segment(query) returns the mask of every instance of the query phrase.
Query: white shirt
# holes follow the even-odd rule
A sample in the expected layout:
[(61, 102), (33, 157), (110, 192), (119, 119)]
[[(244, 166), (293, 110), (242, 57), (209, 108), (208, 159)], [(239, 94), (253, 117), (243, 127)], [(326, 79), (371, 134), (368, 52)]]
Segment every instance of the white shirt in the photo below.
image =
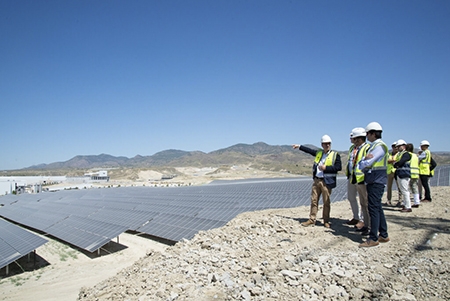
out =
[(330, 150), (328, 153), (324, 153), (323, 152), (322, 157), (316, 168), (316, 177), (323, 178), (324, 176), (324, 175), (323, 171), (319, 169), (319, 165), (325, 165), (325, 162), (327, 157), (330, 152)]

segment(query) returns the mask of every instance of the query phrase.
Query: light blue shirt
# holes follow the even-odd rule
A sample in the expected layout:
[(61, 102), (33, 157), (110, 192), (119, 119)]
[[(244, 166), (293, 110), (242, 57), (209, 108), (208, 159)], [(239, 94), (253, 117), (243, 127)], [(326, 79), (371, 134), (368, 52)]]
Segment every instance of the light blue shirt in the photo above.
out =
[(364, 170), (362, 169), (369, 168), (376, 162), (383, 158), (385, 154), (385, 151), (381, 144), (373, 148), (371, 146), (381, 141), (381, 139), (378, 139), (376, 140), (369, 145), (371, 145), (368, 150), (368, 155), (369, 153), (373, 155), (373, 158), (369, 159), (365, 159), (361, 160), (358, 164), (359, 169)]
[(426, 157), (426, 152), (424, 151), (422, 151), (422, 153), (418, 155), (419, 161), (421, 161), (425, 159)]

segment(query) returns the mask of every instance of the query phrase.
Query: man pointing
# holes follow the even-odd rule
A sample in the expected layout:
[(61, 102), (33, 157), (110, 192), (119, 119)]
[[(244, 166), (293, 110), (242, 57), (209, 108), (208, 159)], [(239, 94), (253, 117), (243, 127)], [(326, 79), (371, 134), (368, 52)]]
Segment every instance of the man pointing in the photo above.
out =
[(336, 152), (331, 150), (331, 137), (325, 134), (321, 139), (321, 143), (322, 149), (314, 150), (302, 145), (294, 144), (293, 148), (306, 152), (315, 157), (313, 168), (313, 182), (311, 194), (311, 199), (310, 216), (308, 220), (302, 223), (303, 226), (308, 226), (315, 225), (318, 209), (318, 205), (320, 197), (322, 194), (323, 205), (323, 223), (326, 228), (330, 228), (330, 211), (331, 207), (330, 202), (330, 197), (332, 189), (336, 187), (336, 178), (337, 174), (342, 168), (340, 155)]

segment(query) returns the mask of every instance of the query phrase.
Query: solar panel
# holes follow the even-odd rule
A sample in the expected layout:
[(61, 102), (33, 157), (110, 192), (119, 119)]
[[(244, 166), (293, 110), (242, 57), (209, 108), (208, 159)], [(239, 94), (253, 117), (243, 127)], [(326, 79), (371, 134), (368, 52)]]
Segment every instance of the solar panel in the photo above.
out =
[(125, 209), (118, 210), (115, 208), (103, 208), (88, 217), (94, 220), (104, 222), (109, 222), (114, 221), (114, 224), (120, 225), (125, 227), (130, 230), (135, 230), (154, 217), (157, 213), (147, 211), (131, 210), (123, 210)]
[(47, 240), (2, 219), (0, 219), (0, 268), (1, 268), (18, 259), (26, 255), (39, 247), (47, 242)]
[(2, 268), (10, 263), (15, 261), (23, 256), (15, 249), (9, 244), (9, 240), (1, 238), (0, 239), (0, 268)]
[[(309, 205), (312, 181), (311, 177), (298, 177), (296, 178), (237, 180), (233, 181), (215, 181), (207, 185), (197, 186), (165, 188), (147, 187), (127, 187), (98, 189), (66, 190), (58, 192), (7, 196), (1, 198), (0, 216), (48, 233), (81, 248), (91, 251), (127, 230), (138, 231), (170, 240), (177, 241), (183, 238), (190, 239), (199, 231), (222, 226), (239, 214), (243, 212), (273, 208), (288, 208)], [(429, 183), (433, 186), (449, 186), (450, 165), (437, 167), (434, 176)], [(337, 187), (333, 189), (331, 196), (332, 203), (347, 199), (347, 179), (341, 175), (337, 180)]]
[(430, 178), (430, 185), (433, 186), (450, 186), (450, 165), (445, 165), (443, 166), (438, 166), (434, 171), (434, 176)]
[[(216, 221), (218, 220), (207, 219), (185, 216), (181, 216), (173, 214), (161, 214), (157, 216), (144, 226), (137, 230), (151, 235), (162, 237), (174, 241), (178, 241), (184, 238), (191, 238), (193, 230), (196, 233), (201, 230), (207, 230), (225, 225), (227, 222)], [(172, 220), (171, 224), (167, 224), (167, 220)]]
[(107, 243), (111, 240), (127, 230), (127, 227), (109, 223), (93, 220), (89, 218), (80, 217), (75, 215), (72, 215), (65, 219), (50, 227), (45, 229), (46, 232), (54, 236), (90, 252), (92, 252), (96, 250)]

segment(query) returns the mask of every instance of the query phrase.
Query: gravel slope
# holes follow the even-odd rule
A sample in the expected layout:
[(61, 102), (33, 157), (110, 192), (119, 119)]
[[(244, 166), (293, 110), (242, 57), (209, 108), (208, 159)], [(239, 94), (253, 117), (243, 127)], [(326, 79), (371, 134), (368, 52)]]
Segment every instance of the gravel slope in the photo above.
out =
[(91, 287), (81, 288), (78, 300), (305, 300), (450, 300), (450, 217), (448, 199), (450, 187), (432, 187), (433, 202), (424, 204), (410, 213), (401, 213), (395, 208), (385, 208), (391, 241), (369, 249), (359, 249), (358, 244), (364, 240), (354, 229), (343, 224), (352, 215), (348, 201), (332, 204), (332, 229), (326, 229), (319, 223), (314, 227), (303, 228), (300, 223), (308, 218), (309, 208), (304, 207), (245, 213), (240, 215), (221, 228), (199, 233), (191, 241), (183, 241), (161, 252), (153, 251), (116, 275)]

